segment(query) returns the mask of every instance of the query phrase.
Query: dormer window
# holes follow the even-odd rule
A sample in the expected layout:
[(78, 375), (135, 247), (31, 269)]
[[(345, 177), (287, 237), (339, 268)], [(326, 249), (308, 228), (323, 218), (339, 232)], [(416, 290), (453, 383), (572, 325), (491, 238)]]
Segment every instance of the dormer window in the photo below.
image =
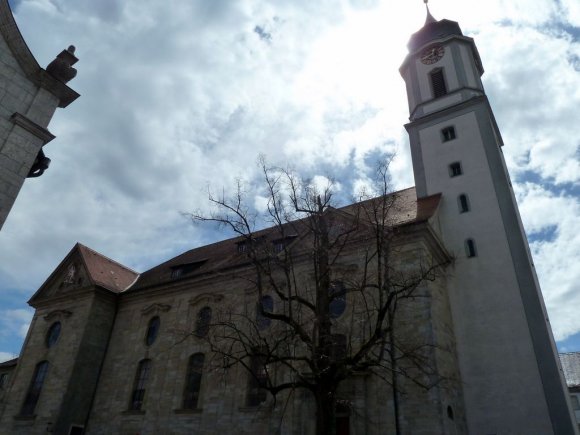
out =
[(287, 236), (283, 238), (279, 239), (273, 241), (273, 249), (275, 253), (279, 253), (283, 251), (296, 237), (296, 235), (291, 235), (293, 236)]
[(433, 94), (433, 98), (438, 98), (443, 96), (447, 94), (447, 88), (444, 76), (443, 70), (442, 68), (438, 68), (429, 73), (430, 77)]
[(207, 262), (207, 259), (176, 265), (171, 267), (171, 278), (176, 279), (182, 276), (193, 272), (198, 269)]

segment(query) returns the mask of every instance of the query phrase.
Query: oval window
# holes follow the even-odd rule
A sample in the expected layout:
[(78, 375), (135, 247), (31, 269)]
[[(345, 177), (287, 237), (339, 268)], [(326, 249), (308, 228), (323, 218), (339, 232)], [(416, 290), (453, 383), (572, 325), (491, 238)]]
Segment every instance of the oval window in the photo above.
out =
[(212, 311), (211, 308), (206, 306), (201, 309), (198, 314), (196, 325), (195, 335), (199, 337), (204, 337), (208, 334), (212, 315)]
[(148, 346), (152, 345), (155, 341), (157, 337), (160, 325), (160, 319), (157, 315), (150, 320), (145, 339), (147, 347)]
[(60, 322), (56, 322), (51, 325), (51, 326), (48, 331), (46, 337), (46, 344), (48, 348), (52, 347), (57, 342), (60, 335), (61, 329), (61, 324)]

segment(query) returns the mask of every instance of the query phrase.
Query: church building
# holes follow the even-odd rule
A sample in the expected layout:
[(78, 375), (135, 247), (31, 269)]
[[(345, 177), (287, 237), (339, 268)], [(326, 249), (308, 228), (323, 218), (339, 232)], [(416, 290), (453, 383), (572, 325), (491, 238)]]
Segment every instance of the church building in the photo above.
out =
[[(424, 363), (435, 371), (418, 375), (421, 380), (436, 380), (424, 389), (401, 369), (386, 380), (374, 371), (360, 371), (342, 382), (337, 392), (336, 433), (340, 435), (386, 434), (565, 435), (578, 433), (538, 281), (502, 152), (503, 142), (481, 80), (484, 70), (474, 39), (464, 35), (457, 21), (437, 20), (428, 11), (425, 25), (411, 36), (400, 71), (406, 86), (410, 116), (407, 124), (416, 186), (386, 196), (397, 270), (420, 269), (433, 263), (440, 272), (420, 282), (405, 304), (397, 327), (401, 337), (422, 342)], [(291, 224), (282, 238), (275, 228), (267, 228), (247, 239), (240, 237), (193, 249), (140, 274), (78, 243), (28, 302), (36, 310), (19, 358), (0, 365), (0, 434), (214, 434), (218, 433), (314, 435), (317, 409), (309, 391), (296, 390), (273, 397), (263, 391), (269, 374), (258, 369), (230, 365), (225, 355), (216, 365), (215, 350), (208, 343), (209, 326), (227, 307), (240, 308), (248, 318), (255, 318), (257, 332), (278, 331), (264, 314), (288, 305), (274, 293), (264, 295), (256, 290), (248, 251), (254, 241), (268, 247), (272, 260), (292, 250), (298, 284), (305, 288), (315, 275), (303, 248), (310, 234)], [(338, 352), (347, 352), (356, 347), (366, 327), (357, 315), (356, 295), (344, 291), (338, 305), (330, 306), (334, 335), (343, 345)], [(344, 245), (344, 252), (333, 272), (336, 288), (361, 276), (372, 240), (358, 235)], [(359, 203), (331, 211), (343, 226), (355, 220), (368, 203)]]

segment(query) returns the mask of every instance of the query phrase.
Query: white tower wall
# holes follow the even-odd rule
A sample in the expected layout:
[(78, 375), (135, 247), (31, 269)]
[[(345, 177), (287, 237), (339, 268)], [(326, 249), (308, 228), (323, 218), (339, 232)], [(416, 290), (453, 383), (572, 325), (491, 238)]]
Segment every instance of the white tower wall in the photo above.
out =
[[(473, 40), (462, 35), (457, 24), (446, 20), (438, 22), (428, 20), (424, 28), (411, 39), (411, 51), (401, 68), (409, 96), (410, 122), (406, 127), (409, 132), (417, 193), (419, 197), (442, 193), (442, 200), (439, 212), (441, 238), (456, 258), (448, 283), (469, 431), (474, 434), (576, 434), (550, 328), (513, 192), (501, 150), (502, 141), (480, 79), (483, 69)], [(446, 86), (446, 94), (435, 98), (430, 73), (442, 68)], [(444, 50), (443, 57), (429, 64), (424, 64), (421, 59), (431, 48), (441, 46)], [(459, 195), (467, 195), (469, 208), (467, 212), (460, 211)], [(469, 258), (466, 247), (467, 238), (475, 242), (475, 256)], [(455, 139), (444, 138), (442, 130), (448, 127), (454, 128)], [(450, 164), (460, 163), (461, 175), (451, 176)]]

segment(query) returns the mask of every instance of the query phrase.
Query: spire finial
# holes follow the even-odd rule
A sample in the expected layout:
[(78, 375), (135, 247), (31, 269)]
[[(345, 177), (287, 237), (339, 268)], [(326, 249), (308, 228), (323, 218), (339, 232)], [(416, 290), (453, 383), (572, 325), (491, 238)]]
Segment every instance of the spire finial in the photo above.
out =
[(428, 1), (430, 0), (423, 0), (426, 6), (427, 17), (426, 18), (425, 25), (430, 24), (428, 23), (433, 23), (437, 21), (431, 14), (428, 5)]

